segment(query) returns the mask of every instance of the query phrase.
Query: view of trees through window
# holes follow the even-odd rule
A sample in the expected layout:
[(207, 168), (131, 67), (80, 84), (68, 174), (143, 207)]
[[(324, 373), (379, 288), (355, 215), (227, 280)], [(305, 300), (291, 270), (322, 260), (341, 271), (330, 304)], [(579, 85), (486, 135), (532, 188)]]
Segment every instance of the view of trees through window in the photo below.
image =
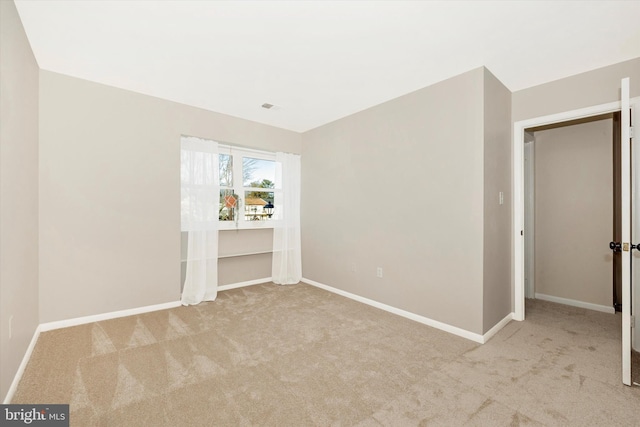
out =
[[(276, 161), (229, 154), (219, 154), (220, 198), (219, 221), (235, 221), (240, 219), (235, 216), (244, 211), (243, 221), (265, 221), (271, 219), (273, 214), (274, 191), (276, 187), (275, 178)], [(241, 158), (241, 168), (234, 167), (234, 157), (238, 162)]]

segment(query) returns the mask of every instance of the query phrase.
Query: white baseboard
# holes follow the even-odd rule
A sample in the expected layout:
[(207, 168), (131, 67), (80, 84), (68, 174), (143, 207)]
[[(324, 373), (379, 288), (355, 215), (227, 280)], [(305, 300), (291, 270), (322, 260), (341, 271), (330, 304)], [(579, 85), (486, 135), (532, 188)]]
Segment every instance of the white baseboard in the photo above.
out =
[(177, 307), (181, 305), (181, 301), (176, 301), (159, 304), (123, 310), (87, 316), (50, 322), (40, 324), (39, 328), (41, 332), (73, 326), (106, 320), (134, 315)]
[[(135, 308), (75, 318), (43, 323), (38, 326), (27, 349), (16, 374), (4, 400), (3, 404), (9, 404), (16, 390), (40, 334), (42, 332), (73, 326), (128, 316), (172, 308), (179, 307), (182, 303), (179, 301), (165, 303)], [(218, 290), (223, 291), (242, 287), (271, 282), (271, 278), (265, 278), (225, 285), (219, 287)]]
[[(87, 316), (44, 323), (39, 326), (41, 332), (72, 326), (112, 319), (161, 310), (173, 308), (177, 307), (181, 305), (181, 301), (175, 301), (166, 303), (135, 308)], [(225, 285), (218, 287), (218, 291), (223, 291), (242, 287), (271, 282), (271, 278), (265, 278)]]
[(4, 400), (4, 404), (10, 403), (20, 381), (33, 350), (41, 332), (44, 332), (67, 327), (80, 325), (105, 320), (134, 315), (149, 312), (167, 309), (177, 307), (181, 305), (180, 301), (172, 302), (135, 308), (75, 318), (43, 323), (39, 324), (35, 331), (29, 346), (25, 353), (6, 396)]
[[(7, 394), (4, 400), (4, 404), (10, 403), (41, 332), (89, 323), (117, 318), (177, 307), (181, 305), (180, 301), (166, 303), (124, 310), (50, 322), (40, 324), (36, 329), (29, 345)], [(478, 343), (483, 344), (507, 324), (513, 317), (513, 313), (509, 314), (484, 335), (478, 334), (419, 315), (341, 290), (303, 277), (302, 282), (340, 295), (418, 322), (470, 340)], [(258, 279), (221, 286), (217, 290), (222, 291), (271, 282), (271, 278)]]
[(7, 393), (4, 399), (3, 404), (10, 404), (21, 378), (25, 370), (40, 334), (41, 330), (40, 325), (39, 325), (34, 332), (33, 336), (29, 345), (25, 353)]
[(576, 300), (553, 296), (539, 293), (535, 293), (535, 298), (538, 299), (562, 304), (572, 306), (593, 310), (613, 314), (615, 314), (615, 309), (612, 307), (585, 302)]
[(248, 281), (231, 284), (226, 285), (218, 286), (218, 291), (223, 291), (244, 287), (271, 282), (273, 278), (269, 277), (267, 278), (257, 279)]
[[(309, 279), (303, 277), (302, 282), (354, 300), (395, 314), (444, 331), (470, 340), (482, 344), (485, 342), (484, 336), (441, 322), (413, 313), (373, 300), (350, 293)], [(492, 333), (497, 333), (497, 330)]]
[(483, 343), (485, 343), (492, 337), (512, 320), (514, 319), (515, 315), (516, 314), (512, 312), (508, 314), (505, 317), (495, 325), (488, 331), (483, 335)]

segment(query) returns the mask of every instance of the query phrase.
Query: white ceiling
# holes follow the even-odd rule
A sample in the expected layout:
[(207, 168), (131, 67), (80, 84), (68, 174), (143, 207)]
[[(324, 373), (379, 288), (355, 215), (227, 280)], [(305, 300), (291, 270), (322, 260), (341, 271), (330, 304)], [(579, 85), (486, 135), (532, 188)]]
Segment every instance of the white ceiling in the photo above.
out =
[[(485, 64), (510, 90), (514, 91), (640, 56), (640, 1), (415, 2), (321, 1), (312, 2), (238, 1), (96, 1), (16, 0), (16, 4), (37, 61), (41, 68), (291, 130), (305, 131)], [(264, 102), (278, 106), (270, 111), (260, 107)]]

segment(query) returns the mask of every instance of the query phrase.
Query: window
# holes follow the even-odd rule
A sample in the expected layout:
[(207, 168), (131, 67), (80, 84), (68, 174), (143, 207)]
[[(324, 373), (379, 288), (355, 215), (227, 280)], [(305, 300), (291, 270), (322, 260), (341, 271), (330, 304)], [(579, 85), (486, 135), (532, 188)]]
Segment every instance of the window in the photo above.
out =
[(235, 147), (219, 145), (220, 204), (219, 211), (220, 229), (270, 227), (272, 222), (280, 217), (281, 213), (274, 208), (275, 194), (281, 192), (281, 187), (276, 178), (277, 166), (274, 153), (265, 152)]

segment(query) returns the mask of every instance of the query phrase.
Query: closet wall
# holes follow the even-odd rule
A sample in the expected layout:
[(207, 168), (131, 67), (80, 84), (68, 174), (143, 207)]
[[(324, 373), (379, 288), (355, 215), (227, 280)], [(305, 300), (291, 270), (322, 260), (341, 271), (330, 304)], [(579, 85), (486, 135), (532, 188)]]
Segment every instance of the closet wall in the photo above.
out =
[(611, 117), (601, 120), (552, 128), (535, 132), (535, 292), (537, 298), (557, 297), (596, 305), (613, 310), (612, 299), (612, 255), (608, 245), (612, 238), (613, 216), (613, 121)]

